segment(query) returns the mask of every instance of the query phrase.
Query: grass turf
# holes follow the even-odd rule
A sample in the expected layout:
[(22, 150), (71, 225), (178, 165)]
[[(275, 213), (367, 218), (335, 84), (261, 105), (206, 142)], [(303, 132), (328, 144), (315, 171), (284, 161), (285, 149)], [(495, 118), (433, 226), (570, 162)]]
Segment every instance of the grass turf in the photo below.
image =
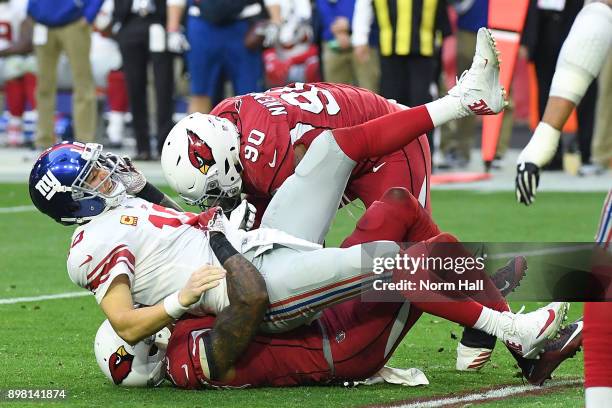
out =
[[(492, 362), (480, 373), (457, 373), (454, 369), (456, 340), (451, 337), (462, 333), (459, 326), (425, 314), (399, 347), (389, 363), (395, 367), (420, 367), (430, 379), (430, 386), (414, 388), (386, 385), (345, 389), (337, 387), (311, 387), (193, 392), (178, 391), (166, 386), (159, 389), (122, 389), (109, 384), (99, 371), (93, 353), (93, 337), (103, 317), (93, 298), (89, 297), (0, 305), (1, 326), (0, 359), (2, 366), (0, 389), (19, 388), (63, 388), (69, 392), (67, 404), (77, 406), (214, 406), (219, 407), (247, 405), (251, 407), (278, 406), (319, 406), (342, 407), (387, 403), (411, 398), (446, 395), (505, 384), (520, 385), (523, 381), (515, 376), (517, 371), (508, 353), (500, 345), (494, 353)], [(510, 193), (480, 193), (457, 191), (433, 191), (432, 198), (434, 216), (443, 230), (452, 232), (465, 241), (545, 241), (592, 242), (604, 193), (542, 194), (533, 208), (518, 207)], [(35, 211), (0, 214), (0, 224), (4, 233), (0, 239), (0, 299), (58, 293), (78, 290), (69, 280), (64, 267), (72, 228), (62, 227)], [(583, 394), (579, 387), (549, 395), (521, 397), (491, 403), (486, 406), (582, 406)], [(0, 208), (30, 205), (26, 186), (18, 184), (0, 184)], [(327, 240), (329, 245), (337, 245), (354, 225), (354, 219), (343, 210), (337, 218)], [(578, 378), (582, 376), (582, 355), (559, 367), (555, 378)], [(574, 304), (570, 314), (570, 320), (581, 314), (581, 304)], [(31, 404), (21, 402), (14, 405), (22, 407)], [(528, 304), (529, 311), (538, 304)]]

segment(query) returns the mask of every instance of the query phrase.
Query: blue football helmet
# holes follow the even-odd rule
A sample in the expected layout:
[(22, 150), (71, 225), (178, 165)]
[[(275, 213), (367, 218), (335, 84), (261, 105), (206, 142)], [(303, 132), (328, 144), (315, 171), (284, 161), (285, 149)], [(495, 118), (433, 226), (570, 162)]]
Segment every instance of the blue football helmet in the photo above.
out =
[[(102, 154), (103, 145), (93, 143), (63, 142), (51, 147), (43, 152), (34, 165), (29, 177), (29, 191), (32, 202), (43, 213), (64, 225), (82, 224), (122, 202), (126, 195), (125, 186), (113, 177), (117, 169), (118, 161), (107, 160), (107, 156)], [(91, 172), (95, 167), (106, 170), (109, 174), (96, 186), (89, 185), (87, 181)], [(100, 190), (107, 185), (110, 179), (113, 187), (106, 193)]]

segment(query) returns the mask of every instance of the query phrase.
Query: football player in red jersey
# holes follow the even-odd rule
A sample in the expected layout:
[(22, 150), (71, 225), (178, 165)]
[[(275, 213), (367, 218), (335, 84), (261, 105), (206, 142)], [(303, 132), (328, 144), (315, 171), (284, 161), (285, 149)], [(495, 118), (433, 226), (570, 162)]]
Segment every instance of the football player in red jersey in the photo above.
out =
[[(256, 93), (228, 98), (215, 107), (211, 114), (228, 120), (235, 125), (239, 136), (239, 160), (242, 168), (237, 177), (241, 183), (241, 188), (233, 191), (233, 200), (221, 202), (226, 210), (230, 210), (239, 202), (240, 192), (248, 194), (247, 200), (257, 206), (257, 214), (261, 215), (277, 189), (292, 173), (314, 139), (326, 130), (355, 126), (371, 120), (406, 108), (369, 91), (348, 85), (324, 83), (295, 83), (282, 88), (275, 88), (263, 93)], [(390, 187), (397, 186), (405, 187), (418, 198), (421, 205), (429, 211), (429, 182), (431, 171), (431, 160), (426, 136), (423, 135), (394, 153), (361, 161), (353, 171), (345, 192), (345, 202), (359, 198), (367, 207)], [(176, 158), (182, 153), (183, 143), (173, 143), (176, 137), (184, 139), (185, 135), (172, 132), (167, 139), (162, 156), (162, 163), (165, 169), (190, 164), (186, 162), (177, 164)], [(178, 190), (189, 203), (202, 204), (215, 195), (202, 187), (189, 192)], [(181, 171), (200, 173), (202, 168), (191, 160), (191, 168), (174, 169)], [(189, 139), (190, 145), (201, 145), (202, 141), (195, 133)], [(213, 161), (212, 152), (208, 152), (209, 159)], [(229, 134), (227, 142), (231, 141), (233, 135)], [(213, 202), (207, 205), (215, 205), (219, 203)]]

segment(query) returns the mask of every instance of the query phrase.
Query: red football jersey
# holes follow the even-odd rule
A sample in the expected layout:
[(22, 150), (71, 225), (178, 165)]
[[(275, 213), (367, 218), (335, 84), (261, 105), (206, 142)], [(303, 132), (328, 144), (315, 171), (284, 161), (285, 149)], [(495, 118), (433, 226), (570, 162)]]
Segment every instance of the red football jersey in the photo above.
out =
[(397, 346), (419, 318), (422, 312), (409, 304), (362, 302), (357, 298), (325, 310), (320, 320), (308, 326), (303, 326), (286, 333), (270, 335), (257, 335), (239, 359), (225, 381), (211, 381), (207, 372), (211, 367), (202, 367), (201, 357), (207, 357), (206, 350), (207, 334), (214, 326), (214, 317), (193, 318), (178, 321), (171, 336), (166, 353), (167, 378), (179, 388), (230, 387), (290, 386), (342, 382), (346, 380), (358, 380), (370, 377), (383, 367)]
[[(354, 126), (401, 109), (398, 105), (370, 91), (348, 85), (324, 83), (305, 84), (295, 83), (282, 88), (275, 88), (262, 93), (255, 93), (229, 98), (223, 101), (212, 110), (211, 114), (227, 118), (236, 124), (241, 134), (241, 160), (244, 168), (243, 179), (244, 192), (252, 196), (269, 198), (274, 192), (294, 170), (295, 160), (292, 145), (303, 144), (307, 147), (323, 130)], [(369, 160), (358, 165), (353, 173), (354, 177), (371, 170), (375, 161)]]

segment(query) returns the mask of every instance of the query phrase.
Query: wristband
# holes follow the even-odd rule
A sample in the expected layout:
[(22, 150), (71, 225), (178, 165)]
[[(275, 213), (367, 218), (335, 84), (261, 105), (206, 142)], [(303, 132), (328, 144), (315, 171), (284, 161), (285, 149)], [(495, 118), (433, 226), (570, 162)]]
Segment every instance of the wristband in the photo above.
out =
[(238, 254), (238, 252), (227, 239), (224, 234), (212, 232), (209, 239), (211, 248), (213, 252), (221, 264), (222, 266), (231, 256)]
[(163, 305), (165, 310), (167, 314), (175, 319), (180, 318), (188, 309), (188, 307), (182, 306), (179, 301), (179, 291), (177, 291), (164, 298)]

